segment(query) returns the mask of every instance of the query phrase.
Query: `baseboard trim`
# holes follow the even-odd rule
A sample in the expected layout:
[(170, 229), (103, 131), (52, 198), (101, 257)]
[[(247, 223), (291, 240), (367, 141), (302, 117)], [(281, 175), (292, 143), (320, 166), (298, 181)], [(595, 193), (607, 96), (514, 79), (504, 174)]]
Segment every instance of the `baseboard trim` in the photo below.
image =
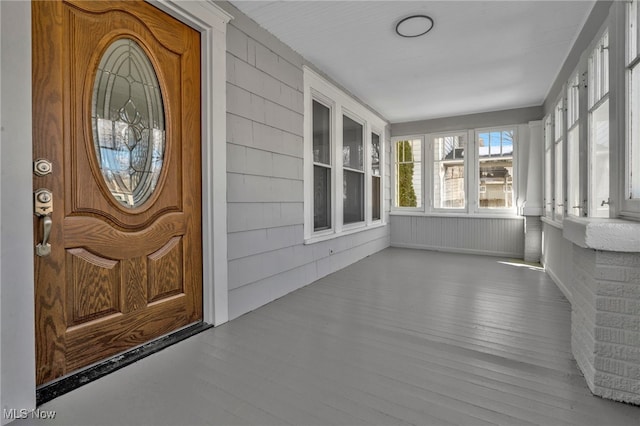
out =
[(503, 257), (523, 259), (524, 257), (524, 253), (512, 252), (503, 252), (483, 250), (474, 249), (458, 248), (439, 246), (433, 246), (418, 244), (391, 242), (391, 247), (404, 248), (417, 249), (442, 252), (462, 254), (484, 255), (486, 256)]
[(38, 406), (120, 369), (140, 360), (159, 351), (208, 329), (213, 327), (213, 325), (202, 322), (191, 325), (115, 356), (106, 360), (42, 386), (36, 389), (36, 403)]

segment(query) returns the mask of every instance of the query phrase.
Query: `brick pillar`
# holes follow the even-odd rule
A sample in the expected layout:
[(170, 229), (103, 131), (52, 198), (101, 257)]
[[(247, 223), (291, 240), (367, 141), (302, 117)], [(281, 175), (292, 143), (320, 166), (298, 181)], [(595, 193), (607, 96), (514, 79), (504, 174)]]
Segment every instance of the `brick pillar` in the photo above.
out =
[(574, 246), (573, 254), (574, 272), (573, 276), (572, 331), (572, 352), (592, 392), (599, 396), (629, 403), (640, 404), (640, 253), (623, 253), (591, 250)]

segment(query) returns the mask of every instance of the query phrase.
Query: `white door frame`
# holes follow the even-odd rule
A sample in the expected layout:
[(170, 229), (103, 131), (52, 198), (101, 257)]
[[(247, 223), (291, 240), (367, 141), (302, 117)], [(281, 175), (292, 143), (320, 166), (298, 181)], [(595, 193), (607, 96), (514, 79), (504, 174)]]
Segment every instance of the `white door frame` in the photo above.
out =
[[(31, 6), (29, 1), (0, 1), (0, 126), (0, 222), (2, 231), (0, 241), (0, 409), (35, 409), (34, 267), (33, 256), (32, 193), (32, 124), (31, 55), (24, 52), (31, 52)], [(226, 168), (226, 25), (233, 17), (211, 1), (146, 0), (150, 3), (201, 33), (202, 147), (203, 317), (204, 322), (219, 325), (228, 320)], [(9, 421), (0, 415), (0, 425)]]

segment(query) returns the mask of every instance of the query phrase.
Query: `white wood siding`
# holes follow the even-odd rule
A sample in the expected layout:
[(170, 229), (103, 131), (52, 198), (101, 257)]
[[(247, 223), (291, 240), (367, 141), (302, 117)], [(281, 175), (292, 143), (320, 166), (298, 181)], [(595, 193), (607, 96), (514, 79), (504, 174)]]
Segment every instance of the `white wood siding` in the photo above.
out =
[[(389, 246), (389, 225), (314, 244), (304, 245), (303, 116), (303, 64), (307, 64), (302, 57), (259, 27), (231, 5), (223, 4), (235, 18), (230, 24), (227, 35), (227, 180), (229, 296), (229, 319), (235, 318)], [(384, 212), (389, 210), (389, 148), (386, 144)], [(384, 129), (388, 141), (389, 129)]]
[(412, 216), (393, 215), (391, 219), (391, 245), (397, 247), (417, 248), (464, 253), (473, 253), (500, 256), (508, 256), (522, 258), (524, 254), (524, 224), (523, 219), (498, 218)]

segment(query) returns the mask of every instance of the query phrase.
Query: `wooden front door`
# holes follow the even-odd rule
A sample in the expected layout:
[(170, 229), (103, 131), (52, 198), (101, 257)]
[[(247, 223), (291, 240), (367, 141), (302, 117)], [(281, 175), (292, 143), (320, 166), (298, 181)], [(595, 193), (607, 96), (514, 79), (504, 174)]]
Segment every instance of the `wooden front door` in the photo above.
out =
[[(200, 34), (143, 1), (39, 1), (33, 3), (33, 96), (34, 208), (41, 209), (34, 213), (35, 256), (36, 376), (40, 385), (202, 319), (200, 59)], [(51, 232), (44, 242), (47, 227)]]

